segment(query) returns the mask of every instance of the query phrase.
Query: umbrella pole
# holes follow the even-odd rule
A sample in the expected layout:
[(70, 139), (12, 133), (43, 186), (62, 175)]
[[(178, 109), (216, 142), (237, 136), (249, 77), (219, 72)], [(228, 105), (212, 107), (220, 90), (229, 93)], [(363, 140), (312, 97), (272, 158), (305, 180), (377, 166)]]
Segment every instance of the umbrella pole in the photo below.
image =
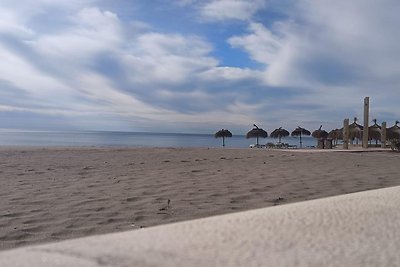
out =
[(223, 137), (222, 141), (223, 139), (223, 147), (225, 147), (225, 137), (223, 135), (222, 139)]
[(259, 140), (258, 136), (256, 137), (257, 141), (257, 148), (259, 145)]
[(300, 148), (302, 148), (302, 141), (301, 132), (300, 135)]
[(281, 142), (281, 136), (279, 136), (279, 145)]

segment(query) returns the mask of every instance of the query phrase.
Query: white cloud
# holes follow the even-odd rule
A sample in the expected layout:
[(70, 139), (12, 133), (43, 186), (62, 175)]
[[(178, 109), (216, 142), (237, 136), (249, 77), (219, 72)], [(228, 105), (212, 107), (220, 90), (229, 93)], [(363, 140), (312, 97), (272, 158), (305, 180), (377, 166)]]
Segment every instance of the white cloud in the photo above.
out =
[(224, 81), (230, 81), (232, 82), (250, 80), (259, 80), (259, 81), (263, 80), (263, 72), (255, 70), (233, 67), (214, 67), (216, 68), (211, 68), (199, 74), (202, 80), (217, 82)]
[(213, 0), (209, 1), (200, 7), (200, 12), (202, 17), (207, 20), (215, 21), (238, 20), (247, 20), (251, 19), (254, 14), (265, 6), (265, 0)]
[(74, 61), (70, 64), (76, 64), (76, 62), (85, 62), (85, 60), (89, 60), (98, 53), (103, 52), (112, 51), (117, 48), (122, 42), (122, 36), (119, 19), (116, 15), (108, 11), (102, 11), (97, 8), (84, 8), (75, 16), (71, 17), (72, 26), (63, 32), (55, 34), (43, 35), (39, 36), (32, 44), (39, 53), (46, 57), (51, 57), (55, 61), (59, 60)]
[(188, 56), (202, 56), (209, 53), (212, 49), (212, 46), (204, 41), (200, 38), (196, 36), (185, 36), (178, 34), (170, 34), (170, 35), (158, 33), (148, 33), (142, 35), (137, 38), (137, 42), (132, 45), (134, 45), (133, 52), (143, 52), (157, 56), (167, 54), (179, 55)]
[(283, 38), (274, 34), (268, 29), (259, 23), (250, 23), (249, 30), (250, 34), (243, 36), (235, 36), (228, 39), (228, 43), (233, 47), (238, 48), (242, 48), (248, 52), (253, 60), (263, 63), (268, 65), (274, 62), (283, 45)]
[[(12, 42), (19, 42), (21, 48), (16, 50), (9, 45), (0, 43), (0, 54), (4, 64), (0, 64), (0, 79), (26, 93), (17, 101), (0, 101), (2, 111), (28, 112), (50, 116), (60, 116), (71, 118), (78, 126), (82, 122), (79, 116), (93, 117), (93, 127), (99, 125), (98, 116), (113, 118), (113, 125), (118, 125), (117, 119), (143, 127), (153, 124), (163, 125), (208, 124), (218, 124), (223, 116), (225, 123), (236, 125), (248, 122), (252, 114), (241, 115), (244, 104), (237, 100), (235, 104), (226, 103), (221, 106), (216, 96), (202, 90), (204, 82), (210, 79), (214, 81), (223, 77), (227, 80), (249, 79), (252, 75), (252, 71), (226, 68), (222, 71), (218, 69), (218, 61), (209, 55), (213, 49), (212, 45), (199, 36), (193, 35), (169, 34), (159, 33), (147, 26), (135, 34), (124, 32), (127, 28), (132, 29), (132, 20), (126, 27), (116, 14), (96, 7), (82, 7), (77, 10), (71, 10), (66, 15), (65, 24), (57, 31), (43, 32), (32, 29), (28, 38), (16, 37)], [(106, 73), (99, 74), (93, 69), (99, 56), (111, 56), (121, 68), (118, 75), (125, 76), (125, 81), (117, 80)], [(198, 109), (196, 112), (180, 110), (173, 103), (180, 105), (187, 103)], [(13, 23), (24, 30), (25, 22), (9, 19)], [(150, 95), (160, 93), (156, 98), (145, 98), (146, 93)], [(172, 102), (167, 104), (156, 101)], [(32, 18), (37, 13), (32, 12)], [(216, 109), (217, 105), (221, 110)]]
[(393, 7), (398, 6), (396, 1), (389, 0), (377, 2), (373, 1), (334, 1), (311, 1), (305, 0), (300, 2), (287, 14), (291, 17), (287, 20), (275, 22), (270, 29), (258, 23), (251, 23), (249, 29), (250, 33), (242, 36), (235, 36), (229, 39), (229, 43), (236, 48), (241, 48), (247, 52), (253, 60), (265, 64), (266, 68), (265, 76), (268, 84), (276, 86), (292, 86), (314, 91), (316, 99), (327, 90), (332, 90), (339, 86), (347, 86), (361, 95), (374, 93), (376, 86), (384, 91), (393, 93), (396, 89), (392, 87), (382, 88), (382, 84), (399, 84), (400, 70), (397, 66), (400, 61), (400, 49), (397, 45), (400, 40), (400, 29), (396, 25), (400, 25), (400, 18)]
[[(388, 78), (398, 75), (398, 64), (400, 57), (399, 48), (397, 44), (400, 39), (400, 30), (397, 26), (400, 22), (400, 18), (398, 14), (399, 3), (393, 0), (375, 1), (340, 1), (331, 7), (324, 1), (320, 1), (312, 4), (307, 1), (305, 2), (310, 5), (310, 10), (305, 19), (309, 28), (316, 30), (312, 36), (323, 52), (332, 51), (332, 54), (339, 56), (342, 60), (346, 59), (351, 62), (364, 71), (368, 71), (370, 75)], [(322, 49), (324, 44), (326, 49)]]
[(200, 72), (217, 65), (217, 61), (208, 55), (212, 48), (210, 44), (195, 36), (184, 36), (175, 34), (169, 35), (158, 33), (148, 33), (139, 36), (137, 39), (133, 40), (130, 49), (129, 54), (125, 55), (122, 59), (125, 64), (126, 68), (132, 70), (131, 80), (135, 82), (144, 83), (152, 83), (156, 82), (167, 83), (181, 83), (186, 81), (195, 73)]
[(268, 85), (275, 86), (302, 86), (309, 85), (308, 81), (302, 79), (301, 73), (296, 68), (297, 61), (302, 57), (304, 53), (300, 52), (304, 46), (302, 38), (293, 33), (291, 23), (279, 22), (273, 25), (271, 30), (260, 23), (251, 22), (248, 28), (249, 33), (241, 36), (234, 36), (228, 39), (228, 43), (234, 48), (240, 48), (247, 52), (252, 60), (266, 65), (266, 71), (264, 74), (264, 79)]
[(268, 114), (280, 121), (286, 121), (290, 126), (302, 121), (307, 127), (321, 121), (328, 127), (339, 127), (345, 117), (361, 116), (363, 96), (371, 96), (371, 114), (379, 120), (391, 121), (400, 116), (395, 99), (400, 99), (400, 67), (400, 48), (397, 44), (400, 40), (400, 18), (397, 11), (399, 4), (395, 0), (375, 1), (314, 1), (304, 0), (292, 5), (287, 14), (288, 18), (274, 23), (268, 27), (260, 23), (249, 22), (248, 34), (233, 36), (228, 41), (231, 46), (246, 51), (254, 61), (264, 64), (265, 68), (264, 74), (266, 87), (289, 88), (295, 93), (293, 97), (286, 96), (279, 101), (280, 107), (273, 108), (274, 104), (269, 100), (264, 107), (270, 106)]
[(0, 25), (0, 33), (4, 33), (11, 34), (21, 37), (29, 37), (33, 35), (33, 30), (19, 23), (19, 19), (15, 14), (4, 8), (0, 8), (0, 18), (1, 16)]
[(42, 72), (36, 68), (29, 62), (17, 54), (6, 49), (0, 45), (0, 56), (2, 59), (2, 64), (0, 64), (0, 80), (7, 81), (16, 87), (24, 91), (29, 98), (31, 103), (39, 103), (43, 106), (58, 106), (66, 101), (72, 93), (72, 90), (62, 82), (47, 74)]
[[(255, 121), (262, 124), (283, 123), (291, 127), (301, 122), (310, 127), (317, 121), (329, 123), (335, 127), (335, 121), (340, 123), (344, 116), (352, 117), (360, 112), (358, 104), (366, 94), (371, 96), (375, 114), (385, 114), (390, 118), (397, 117), (400, 79), (399, 18), (394, 0), (385, 0), (378, 3), (371, 0), (337, 1), (318, 1), (300, 0), (288, 6), (286, 16), (269, 17), (268, 27), (263, 18), (273, 0), (266, 6), (265, 1), (223, 0), (196, 1), (192, 0), (175, 1), (182, 8), (199, 13), (203, 20), (228, 23), (237, 20), (248, 22), (247, 32), (233, 36), (227, 40), (233, 49), (242, 49), (250, 59), (265, 67), (257, 70), (246, 67), (220, 66), (218, 51), (220, 43), (213, 44), (214, 36), (201, 36), (211, 24), (201, 24), (202, 31), (192, 33), (192, 28), (174, 32), (162, 30), (156, 21), (137, 22), (133, 14), (129, 19), (107, 9), (98, 1), (60, 1), (40, 0), (27, 9), (29, 1), (25, 0), (19, 10), (15, 1), (5, 1), (0, 8), (0, 82), (7, 87), (7, 92), (1, 92), (0, 109), (4, 111), (19, 111), (70, 116), (71, 121), (79, 121), (79, 113), (98, 123), (102, 116), (121, 122), (121, 127), (149, 127), (153, 125), (183, 128), (187, 125), (199, 129), (220, 125), (246, 127)], [(60, 24), (47, 28), (41, 16), (60, 15)], [(198, 21), (191, 21), (193, 27)]]
[(198, 0), (172, 0), (173, 3), (178, 5), (181, 6), (186, 6), (194, 4), (200, 1)]
[(116, 112), (117, 114), (132, 115), (143, 117), (156, 117), (162, 114), (167, 115), (169, 111), (153, 107), (138, 100), (131, 94), (124, 93), (114, 87), (108, 79), (94, 73), (90, 73), (86, 72), (86, 73), (76, 78), (80, 87), (79, 89), (89, 98), (98, 103), (103, 103), (102, 109)]
[(98, 0), (56, 0), (58, 1), (50, 0), (37, 0), (33, 1), (29, 0), (21, 0), (17, 1), (11, 0), (2, 0), (0, 7), (0, 13), (2, 18), (2, 22), (7, 21), (12, 22), (12, 26), (17, 27), (21, 27), (26, 28), (26, 24), (28, 26), (32, 19), (45, 15), (51, 15), (46, 13), (50, 9), (61, 11), (65, 14), (71, 12), (75, 12), (83, 8), (88, 5), (97, 1)]

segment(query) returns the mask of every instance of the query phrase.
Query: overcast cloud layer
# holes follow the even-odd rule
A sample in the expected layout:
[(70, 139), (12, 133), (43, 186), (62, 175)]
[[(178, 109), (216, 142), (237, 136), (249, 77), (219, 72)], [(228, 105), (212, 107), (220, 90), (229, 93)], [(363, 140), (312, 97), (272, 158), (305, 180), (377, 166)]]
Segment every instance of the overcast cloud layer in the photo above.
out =
[(210, 133), (222, 128), (228, 128), (238, 133), (244, 133), (256, 123), (270, 131), (280, 126), (290, 129), (300, 125), (314, 130), (321, 124), (328, 129), (339, 127), (344, 119), (356, 116), (361, 120), (363, 97), (371, 97), (371, 117), (391, 124), (400, 117), (399, 103), (400, 93), (400, 17), (400, 2), (393, 0), (338, 0), (334, 1), (286, 0), (183, 0), (167, 1), (155, 0), (117, 1), (85, 0), (24, 0), (18, 1), (0, 0), (0, 128), (32, 130), (106, 130)]

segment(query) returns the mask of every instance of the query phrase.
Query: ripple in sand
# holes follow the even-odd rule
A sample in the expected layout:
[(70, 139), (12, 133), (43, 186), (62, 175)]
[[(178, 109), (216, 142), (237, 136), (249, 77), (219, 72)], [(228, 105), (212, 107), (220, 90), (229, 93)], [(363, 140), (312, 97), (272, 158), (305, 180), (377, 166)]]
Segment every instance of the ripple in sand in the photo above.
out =
[(107, 208), (103, 207), (98, 207), (93, 209), (95, 212), (99, 212), (104, 210)]
[(136, 196), (132, 197), (128, 197), (126, 200), (127, 202), (131, 202), (136, 201), (140, 199), (140, 197)]
[(46, 229), (46, 226), (42, 225), (38, 225), (40, 226), (36, 226), (21, 228), (20, 231), (31, 234), (40, 233), (38, 232), (43, 232), (44, 229)]
[(16, 213), (12, 212), (8, 212), (10, 213), (6, 213), (2, 215), (1, 216), (1, 217), (10, 218), (20, 217), (23, 213), (19, 212), (14, 212)]
[(139, 222), (144, 220), (145, 218), (145, 216), (143, 215), (136, 215), (138, 216), (134, 216), (133, 219), (135, 222)]

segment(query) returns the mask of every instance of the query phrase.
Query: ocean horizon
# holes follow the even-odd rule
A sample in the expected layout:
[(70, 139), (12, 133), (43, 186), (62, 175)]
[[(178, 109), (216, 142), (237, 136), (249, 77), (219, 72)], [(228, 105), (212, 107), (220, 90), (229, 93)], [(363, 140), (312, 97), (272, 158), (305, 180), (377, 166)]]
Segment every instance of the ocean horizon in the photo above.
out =
[[(76, 147), (197, 147), (201, 148), (214, 147), (222, 147), (222, 138), (214, 138), (214, 134), (173, 133), (139, 132), (100, 131), (78, 131), (74, 132), (52, 131), (0, 131), (0, 146), (41, 146), (45, 147), (49, 146)], [(256, 143), (256, 138), (246, 139), (245, 135), (234, 135), (230, 138), (225, 138), (225, 143), (227, 148), (249, 148), (249, 146)], [(306, 136), (302, 137), (303, 147), (308, 147), (315, 146), (317, 141), (311, 137)], [(299, 146), (299, 137), (284, 137), (281, 142)], [(259, 139), (259, 144), (273, 143), (277, 143), (278, 139), (268, 137)]]

